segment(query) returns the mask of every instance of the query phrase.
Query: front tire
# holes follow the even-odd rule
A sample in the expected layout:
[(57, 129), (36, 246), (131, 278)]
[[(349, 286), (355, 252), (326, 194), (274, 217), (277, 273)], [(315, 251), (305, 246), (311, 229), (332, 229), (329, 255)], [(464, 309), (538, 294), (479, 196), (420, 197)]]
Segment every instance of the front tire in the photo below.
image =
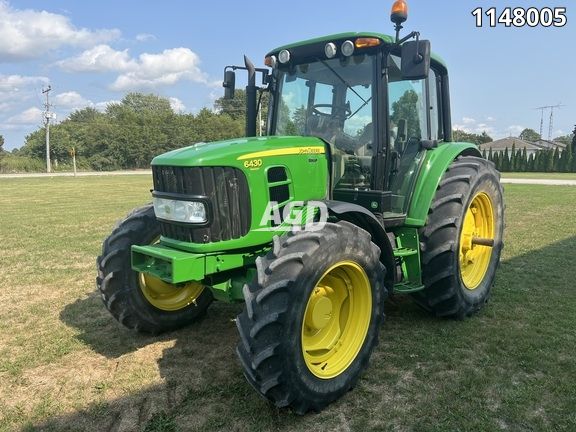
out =
[(204, 315), (212, 299), (210, 290), (195, 282), (173, 285), (147, 274), (137, 272), (131, 269), (131, 245), (147, 245), (155, 243), (160, 238), (160, 226), (156, 219), (152, 205), (147, 205), (136, 209), (125, 218), (113, 231), (103, 244), (102, 254), (97, 259), (98, 274), (96, 284), (105, 306), (114, 317), (125, 326), (143, 333), (156, 334), (180, 328), (197, 320)]
[[(493, 284), (503, 245), (504, 211), (502, 188), (499, 181), (500, 176), (490, 161), (477, 157), (458, 157), (450, 166), (442, 178), (430, 208), (426, 225), (420, 232), (424, 290), (413, 295), (418, 304), (437, 316), (463, 318), (480, 310), (488, 300)], [(481, 244), (491, 242), (492, 246)]]
[(278, 407), (290, 406), (298, 413), (302, 414), (310, 410), (319, 411), (352, 388), (367, 365), (372, 351), (377, 344), (379, 328), (384, 314), (383, 305), (386, 294), (384, 283), (385, 269), (379, 260), (380, 250), (371, 240), (367, 232), (348, 222), (326, 223), (322, 230), (314, 232), (293, 232), (283, 237), (275, 237), (273, 249), (264, 257), (257, 260), (257, 278), (244, 287), (245, 309), (238, 317), (237, 324), (241, 339), (236, 349), (247, 380), (259, 393)]

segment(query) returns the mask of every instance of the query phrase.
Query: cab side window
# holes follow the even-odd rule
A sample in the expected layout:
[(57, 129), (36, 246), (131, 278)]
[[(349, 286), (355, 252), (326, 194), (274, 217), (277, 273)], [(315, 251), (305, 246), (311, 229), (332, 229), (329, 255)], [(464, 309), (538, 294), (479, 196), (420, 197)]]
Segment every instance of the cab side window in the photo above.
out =
[(442, 141), (444, 137), (443, 132), (441, 104), (441, 77), (431, 68), (428, 80), (429, 93), (429, 101), (430, 127), (430, 134), (429, 139), (434, 140)]

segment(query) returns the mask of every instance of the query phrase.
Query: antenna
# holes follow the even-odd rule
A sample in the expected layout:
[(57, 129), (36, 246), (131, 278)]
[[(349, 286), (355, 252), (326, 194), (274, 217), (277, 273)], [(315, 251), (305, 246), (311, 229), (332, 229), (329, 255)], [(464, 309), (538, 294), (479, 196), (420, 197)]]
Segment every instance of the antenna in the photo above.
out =
[(544, 116), (544, 112), (546, 109), (550, 109), (550, 113), (548, 133), (548, 140), (551, 140), (552, 135), (553, 131), (553, 119), (554, 109), (559, 108), (565, 106), (560, 103), (556, 105), (542, 106), (534, 109), (542, 111), (541, 112), (540, 131), (540, 136), (542, 139), (543, 135), (543, 128)]
[(565, 105), (558, 104), (550, 107), (551, 112), (550, 114), (549, 129), (548, 136), (548, 140), (551, 140), (551, 138), (553, 131), (553, 119), (554, 109), (557, 108), (564, 106)]
[(540, 127), (539, 132), (541, 138), (542, 136), (543, 128), (544, 110), (549, 107), (539, 107), (535, 109), (537, 110), (541, 110), (541, 116)]

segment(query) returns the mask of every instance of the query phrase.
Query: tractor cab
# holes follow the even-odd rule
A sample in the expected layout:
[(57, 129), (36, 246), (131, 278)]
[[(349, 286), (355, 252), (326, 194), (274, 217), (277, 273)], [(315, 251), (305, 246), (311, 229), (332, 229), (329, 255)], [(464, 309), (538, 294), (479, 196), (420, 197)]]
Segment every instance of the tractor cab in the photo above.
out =
[[(405, 16), (393, 11), (392, 18), (397, 27), (397, 38), (377, 33), (342, 33), (305, 41), (280, 47), (269, 52), (264, 63), (272, 70), (255, 69), (248, 60), (246, 67), (228, 66), (225, 74), (224, 87), (229, 88), (234, 85), (230, 69), (247, 69), (249, 73), (262, 72), (267, 87), (260, 89), (270, 92), (267, 128), (267, 136), (314, 136), (324, 141), (330, 166), (330, 199), (358, 204), (382, 218), (388, 226), (404, 223), (414, 188), (426, 151), (451, 138), (451, 128), (447, 68), (438, 56), (430, 54), (430, 42), (419, 40), (419, 34), (414, 32), (400, 40), (398, 33)], [(247, 133), (255, 121), (254, 103), (248, 96), (248, 118), (252, 112), (254, 119), (247, 118)], [(249, 81), (247, 96), (256, 94)]]
[[(447, 98), (442, 97), (447, 90), (447, 70), (437, 57), (432, 62), (432, 67), (420, 78), (406, 77), (402, 69), (402, 49), (391, 37), (372, 33), (345, 33), (274, 49), (265, 60), (273, 69), (270, 81), (271, 101), (267, 134), (316, 136), (325, 141), (329, 151), (331, 174), (331, 191), (333, 199), (356, 203), (388, 219), (401, 219), (407, 213), (407, 207), (426, 149), (434, 147), (451, 133), (449, 121), (445, 122), (442, 113), (448, 111)], [(413, 52), (403, 53), (409, 57)]]

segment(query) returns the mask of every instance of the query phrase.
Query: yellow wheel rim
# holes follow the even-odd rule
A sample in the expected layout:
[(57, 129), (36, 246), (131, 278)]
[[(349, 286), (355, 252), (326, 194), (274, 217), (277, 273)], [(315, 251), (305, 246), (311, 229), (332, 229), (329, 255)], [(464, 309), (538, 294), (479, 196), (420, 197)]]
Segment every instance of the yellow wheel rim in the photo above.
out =
[(305, 310), (301, 334), (301, 340), (304, 360), (309, 370), (316, 376), (323, 379), (329, 379), (338, 376), (350, 366), (357, 356), (362, 347), (367, 334), (371, 318), (372, 300), (371, 286), (368, 278), (362, 267), (353, 261), (342, 261), (330, 267), (322, 276), (312, 291)]
[(183, 285), (175, 285), (165, 282), (160, 279), (145, 273), (139, 273), (138, 278), (141, 290), (144, 296), (151, 305), (159, 309), (166, 311), (177, 311), (195, 302), (200, 295), (204, 288), (203, 285), (197, 282), (190, 282)]
[[(177, 311), (195, 302), (202, 292), (205, 287), (198, 282), (189, 282), (185, 284), (174, 285), (166, 282), (147, 273), (138, 273), (138, 282), (142, 293), (146, 299), (152, 306), (165, 311)], [(156, 238), (151, 244), (157, 243), (160, 238)]]
[(466, 212), (462, 226), (460, 238), (459, 255), (460, 273), (461, 279), (467, 289), (472, 290), (476, 289), (482, 282), (487, 272), (489, 266), (492, 253), (492, 247), (477, 243), (480, 241), (494, 241), (495, 225), (493, 208), (491, 199), (486, 193), (480, 192), (472, 200)]

